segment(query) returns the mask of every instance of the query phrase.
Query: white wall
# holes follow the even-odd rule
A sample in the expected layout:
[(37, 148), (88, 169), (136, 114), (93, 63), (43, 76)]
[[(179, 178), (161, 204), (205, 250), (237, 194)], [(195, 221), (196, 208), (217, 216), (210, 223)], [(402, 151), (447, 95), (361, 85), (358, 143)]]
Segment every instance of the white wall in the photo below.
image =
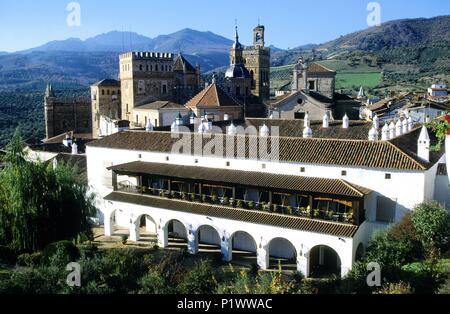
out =
[[(106, 170), (106, 166), (116, 165), (136, 161), (157, 162), (183, 165), (262, 172), (280, 174), (340, 179), (371, 189), (376, 193), (366, 203), (367, 216), (368, 220), (374, 220), (376, 216), (374, 212), (376, 203), (376, 195), (382, 195), (397, 200), (396, 213), (396, 221), (400, 219), (405, 212), (409, 210), (432, 194), (433, 189), (425, 191), (425, 175), (428, 181), (434, 179), (432, 170), (426, 174), (420, 171), (403, 171), (388, 169), (375, 169), (326, 165), (305, 164), (281, 162), (266, 162), (237, 159), (228, 159), (209, 157), (198, 157), (183, 155), (175, 155), (138, 151), (131, 151), (91, 147), (87, 147), (87, 161), (89, 184), (95, 188), (103, 198), (112, 191), (112, 185), (106, 181), (112, 182), (111, 172)], [(391, 180), (384, 179), (386, 172), (391, 174)], [(347, 170), (347, 176), (341, 176), (341, 170)], [(302, 174), (299, 167), (305, 167), (306, 171)], [(226, 166), (226, 161), (230, 161), (230, 167)], [(262, 169), (263, 162), (267, 168)], [(170, 159), (167, 163), (166, 159), (167, 155)], [(194, 163), (196, 158), (199, 164)]]

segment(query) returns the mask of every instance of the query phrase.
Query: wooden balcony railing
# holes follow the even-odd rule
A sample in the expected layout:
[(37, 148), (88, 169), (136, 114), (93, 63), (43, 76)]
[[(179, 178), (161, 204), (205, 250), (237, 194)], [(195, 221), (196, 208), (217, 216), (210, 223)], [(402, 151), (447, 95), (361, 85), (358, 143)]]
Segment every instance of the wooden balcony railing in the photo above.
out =
[(351, 224), (356, 224), (353, 213), (353, 208), (344, 213), (328, 210), (322, 210), (317, 208), (312, 210), (308, 207), (300, 207), (278, 204), (272, 204), (265, 202), (257, 202), (249, 200), (234, 199), (227, 197), (220, 197), (213, 195), (191, 193), (175, 191), (171, 191), (164, 189), (155, 189), (151, 188), (119, 184), (117, 190), (128, 193), (136, 194), (149, 195), (157, 197), (207, 204), (224, 206), (249, 210), (268, 212), (291, 216), (330, 221)]

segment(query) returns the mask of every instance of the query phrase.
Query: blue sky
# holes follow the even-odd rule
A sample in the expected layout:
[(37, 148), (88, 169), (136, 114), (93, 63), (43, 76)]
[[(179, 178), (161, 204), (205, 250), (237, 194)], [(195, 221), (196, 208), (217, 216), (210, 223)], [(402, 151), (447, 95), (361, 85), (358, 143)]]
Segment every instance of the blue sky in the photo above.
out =
[[(266, 42), (282, 48), (294, 47), (309, 43), (322, 43), (354, 31), (367, 28), (366, 18), (369, 13), (366, 9), (370, 0), (219, 0), (77, 0), (81, 8), (81, 27), (68, 27), (66, 21), (67, 16), (66, 5), (72, 1), (64, 0), (0, 0), (0, 51), (17, 51), (37, 46), (52, 40), (59, 40), (71, 37), (86, 38), (113, 30), (131, 30), (150, 37), (154, 37), (160, 34), (168, 34), (187, 27), (203, 31), (208, 30), (229, 38), (233, 37), (235, 18), (238, 22), (242, 43), (251, 43), (251, 29), (258, 23), (258, 17), (267, 29)], [(382, 22), (395, 19), (405, 18), (428, 17), (450, 14), (450, 6), (446, 0), (380, 0)]]

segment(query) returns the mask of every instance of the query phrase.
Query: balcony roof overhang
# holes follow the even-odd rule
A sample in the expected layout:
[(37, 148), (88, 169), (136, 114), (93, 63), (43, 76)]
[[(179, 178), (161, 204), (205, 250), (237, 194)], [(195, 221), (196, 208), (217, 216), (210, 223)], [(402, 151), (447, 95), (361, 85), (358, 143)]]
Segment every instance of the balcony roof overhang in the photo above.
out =
[(205, 216), (257, 224), (303, 231), (335, 236), (346, 238), (352, 238), (356, 233), (359, 227), (354, 225), (332, 222), (322, 221), (299, 217), (288, 216), (272, 213), (245, 210), (222, 206), (189, 202), (185, 201), (168, 199), (157, 197), (140, 195), (121, 192), (114, 192), (103, 198), (107, 201), (123, 203), (158, 208), (175, 211)]
[(225, 169), (193, 166), (178, 165), (163, 163), (155, 163), (137, 161), (106, 168), (117, 173), (132, 175), (140, 175), (144, 174), (167, 178), (205, 182), (211, 182), (236, 186), (252, 187), (256, 189), (270, 189), (288, 191), (294, 191), (300, 193), (326, 195), (330, 195), (354, 199), (356, 198), (360, 199), (371, 193), (372, 190), (352, 184), (340, 179), (334, 179), (275, 174), (271, 173)]

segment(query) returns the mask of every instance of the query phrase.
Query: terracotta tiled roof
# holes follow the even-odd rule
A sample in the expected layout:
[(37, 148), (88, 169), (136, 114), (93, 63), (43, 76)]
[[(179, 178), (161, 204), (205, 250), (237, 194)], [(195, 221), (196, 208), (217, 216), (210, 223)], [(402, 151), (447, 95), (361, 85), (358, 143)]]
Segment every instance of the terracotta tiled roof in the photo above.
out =
[(362, 197), (372, 192), (371, 190), (351, 184), (343, 180), (335, 179), (319, 178), (289, 175), (285, 175), (248, 171), (202, 167), (178, 165), (172, 164), (143, 162), (137, 161), (129, 163), (113, 166), (108, 169), (126, 173), (137, 173), (182, 179), (189, 179), (197, 181), (214, 182), (236, 185), (270, 188), (281, 190), (342, 196), (347, 197)]
[(185, 106), (192, 109), (195, 108), (212, 107), (235, 106), (243, 106), (238, 100), (234, 98), (229, 95), (216, 84), (214, 82), (204, 89), (191, 99)]
[[(415, 131), (391, 141), (346, 140), (332, 139), (321, 139), (315, 138), (309, 139), (289, 137), (279, 137), (279, 161), (292, 162), (303, 164), (319, 164), (339, 166), (346, 166), (423, 171), (435, 164), (443, 154), (443, 149), (439, 152), (432, 153), (429, 164), (416, 156), (417, 146), (417, 142), (419, 134)], [(89, 143), (89, 147), (100, 147), (127, 150), (159, 152), (170, 154), (174, 144), (180, 140), (169, 132), (135, 132), (130, 131), (114, 134), (108, 137)], [(217, 134), (211, 137), (196, 133), (180, 133), (184, 140), (191, 141), (192, 152), (186, 152), (194, 155), (194, 144), (200, 143), (204, 147), (216, 140), (226, 143), (226, 139), (230, 140), (231, 135)], [(238, 135), (234, 145), (235, 155), (237, 155), (237, 143), (245, 142), (244, 149), (245, 156), (241, 153), (239, 157), (255, 159), (254, 154), (258, 154), (258, 144), (255, 136)], [(205, 148), (202, 155), (227, 158), (225, 152), (216, 155), (214, 146), (209, 154)], [(268, 148), (274, 138), (269, 137)], [(433, 137), (430, 133), (433, 145)]]
[(226, 219), (257, 224), (284, 228), (294, 230), (298, 230), (348, 238), (352, 238), (358, 230), (358, 226), (333, 222), (322, 221), (305, 218), (289, 216), (258, 211), (242, 210), (229, 207), (189, 202), (178, 200), (173, 200), (150, 196), (145, 196), (120, 192), (114, 192), (103, 198), (107, 201), (134, 204), (150, 207), (161, 208), (169, 210)]
[(133, 108), (133, 110), (150, 110), (169, 109), (181, 109), (179, 110), (186, 109), (183, 105), (182, 105), (168, 101), (156, 101), (151, 103), (142, 105), (137, 107)]

